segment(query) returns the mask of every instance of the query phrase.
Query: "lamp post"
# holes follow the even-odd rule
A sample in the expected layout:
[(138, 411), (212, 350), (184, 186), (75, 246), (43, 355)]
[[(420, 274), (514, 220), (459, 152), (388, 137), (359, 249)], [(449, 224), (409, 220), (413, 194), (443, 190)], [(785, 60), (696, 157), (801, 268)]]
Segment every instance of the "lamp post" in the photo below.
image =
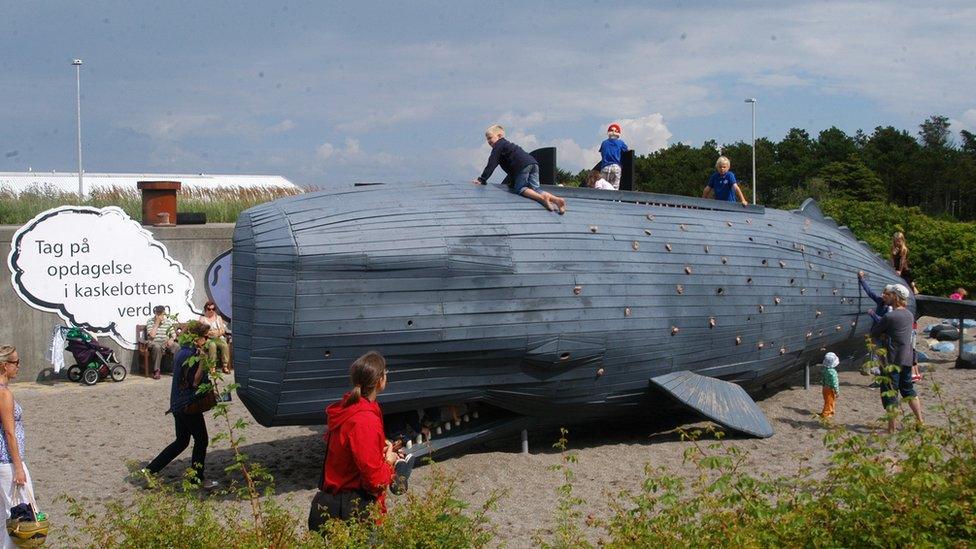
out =
[(77, 130), (78, 186), (78, 194), (80, 200), (84, 200), (85, 196), (84, 194), (82, 160), (81, 131), (81, 113), (80, 90), (80, 68), (83, 63), (82, 59), (74, 59), (71, 64), (76, 67), (77, 111)]
[(757, 183), (756, 168), (756, 110), (757, 98), (749, 98), (744, 101), (752, 104), (752, 196), (754, 206), (757, 202), (756, 187)]

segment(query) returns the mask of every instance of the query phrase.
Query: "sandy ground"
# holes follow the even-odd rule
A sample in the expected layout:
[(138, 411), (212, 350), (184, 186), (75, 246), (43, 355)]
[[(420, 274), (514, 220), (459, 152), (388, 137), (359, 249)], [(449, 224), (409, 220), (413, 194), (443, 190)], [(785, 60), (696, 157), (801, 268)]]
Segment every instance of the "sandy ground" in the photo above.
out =
[[(27, 436), (27, 461), (34, 478), (39, 507), (48, 512), (53, 525), (49, 546), (63, 546), (57, 535), (69, 520), (66, 504), (57, 497), (65, 493), (94, 502), (115, 498), (130, 501), (142, 488), (126, 479), (126, 461), (147, 462), (173, 438), (173, 421), (161, 412), (167, 407), (170, 379), (155, 381), (134, 374), (121, 383), (103, 382), (91, 388), (61, 381), (50, 385), (23, 383), (15, 385), (15, 397), (23, 405)], [(551, 447), (559, 433), (542, 430), (531, 434), (531, 455), (522, 455), (518, 438), (499, 441), (435, 465), (458, 477), (461, 497), (477, 506), (495, 489), (505, 494), (493, 516), (500, 538), (510, 547), (531, 546), (531, 538), (551, 525), (560, 473), (548, 469), (563, 460)], [(603, 424), (570, 428), (570, 448), (578, 453), (576, 493), (587, 502), (582, 512), (603, 515), (609, 495), (625, 489), (637, 490), (644, 464), (665, 465), (681, 471), (683, 451), (689, 446), (673, 430), (683, 418), (665, 418), (654, 424)], [(758, 403), (777, 432), (769, 439), (730, 438), (723, 442), (747, 450), (753, 470), (774, 475), (791, 475), (803, 464), (818, 467), (828, 458), (822, 443), (824, 429), (813, 416), (822, 407), (818, 371), (814, 369), (811, 390), (803, 390), (802, 374)], [(298, 516), (305, 517), (318, 478), (322, 455), (321, 427), (291, 427), (265, 428), (255, 424), (246, 430), (245, 452), (268, 467), (275, 477), (277, 497)], [(842, 368), (836, 422), (858, 431), (876, 430), (882, 412), (877, 389), (868, 388), (870, 378)], [(939, 381), (950, 400), (976, 409), (976, 370), (952, 369), (955, 354), (929, 353), (934, 368), (918, 386), (929, 422), (939, 422), (930, 385)], [(225, 442), (212, 446), (207, 459), (208, 477), (226, 483), (224, 468), (233, 457)], [(174, 481), (189, 464), (189, 449), (164, 471), (163, 477)], [(411, 481), (412, 490), (422, 490), (430, 480), (431, 466), (417, 468)], [(235, 401), (231, 415), (251, 419), (242, 405)], [(967, 341), (972, 342), (976, 330), (967, 330)], [(927, 342), (920, 336), (919, 349), (927, 350)], [(211, 436), (218, 426), (208, 418)], [(919, 328), (936, 320), (924, 318)]]

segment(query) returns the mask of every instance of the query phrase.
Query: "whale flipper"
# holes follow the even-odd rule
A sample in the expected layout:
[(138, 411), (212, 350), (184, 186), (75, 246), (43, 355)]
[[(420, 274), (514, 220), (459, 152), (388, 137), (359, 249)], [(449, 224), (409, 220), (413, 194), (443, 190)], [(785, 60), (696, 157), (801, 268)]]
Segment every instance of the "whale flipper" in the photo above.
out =
[(916, 317), (923, 316), (932, 316), (953, 319), (976, 319), (976, 301), (960, 300), (955, 300), (944, 297), (916, 294), (915, 296), (916, 308)]
[(774, 434), (774, 430), (761, 410), (743, 388), (736, 384), (714, 378), (702, 376), (686, 370), (683, 370), (651, 378), (650, 381), (679, 401), (709, 419), (727, 428), (761, 438), (768, 438)]

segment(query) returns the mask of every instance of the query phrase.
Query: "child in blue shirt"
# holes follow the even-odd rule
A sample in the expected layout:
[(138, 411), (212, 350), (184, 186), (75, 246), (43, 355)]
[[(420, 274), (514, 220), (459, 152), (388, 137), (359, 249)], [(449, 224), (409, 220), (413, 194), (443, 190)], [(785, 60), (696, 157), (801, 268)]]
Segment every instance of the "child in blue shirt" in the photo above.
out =
[(513, 183), (511, 190), (517, 194), (535, 200), (551, 211), (557, 211), (562, 215), (566, 210), (566, 204), (565, 200), (541, 189), (539, 175), (539, 167), (537, 161), (520, 147), (505, 139), (505, 132), (503, 127), (497, 124), (489, 127), (485, 133), (486, 139), (492, 150), (486, 166), (481, 175), (472, 182), (485, 185), (496, 168), (500, 165), (506, 174), (512, 177)]
[(702, 195), (703, 198), (713, 198), (724, 201), (733, 202), (737, 199), (743, 205), (749, 205), (738, 185), (734, 173), (730, 171), (730, 162), (728, 158), (724, 156), (720, 156), (717, 160), (716, 165), (716, 172), (711, 175), (705, 188)]
[(620, 139), (621, 129), (618, 124), (614, 123), (607, 128), (608, 138), (602, 142), (600, 147), (601, 161), (601, 176), (610, 183), (614, 190), (619, 190), (622, 170), (621, 165), (621, 160), (622, 154), (628, 150), (626, 143)]

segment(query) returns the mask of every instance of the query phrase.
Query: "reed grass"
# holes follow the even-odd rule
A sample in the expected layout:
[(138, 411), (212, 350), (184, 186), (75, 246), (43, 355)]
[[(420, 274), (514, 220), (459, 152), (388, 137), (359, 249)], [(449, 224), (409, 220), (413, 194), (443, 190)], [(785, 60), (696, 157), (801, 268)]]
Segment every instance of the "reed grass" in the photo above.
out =
[[(141, 196), (138, 190), (118, 187), (94, 191), (84, 200), (79, 200), (76, 194), (48, 188), (40, 187), (17, 193), (8, 188), (0, 188), (0, 225), (19, 225), (27, 222), (41, 212), (64, 205), (79, 205), (97, 207), (118, 206), (134, 219), (140, 220), (142, 215)], [(251, 207), (283, 197), (301, 194), (302, 190), (296, 189), (269, 187), (252, 187), (248, 188), (189, 188), (178, 191), (177, 208), (179, 212), (204, 212), (211, 223), (235, 222), (241, 212)]]

